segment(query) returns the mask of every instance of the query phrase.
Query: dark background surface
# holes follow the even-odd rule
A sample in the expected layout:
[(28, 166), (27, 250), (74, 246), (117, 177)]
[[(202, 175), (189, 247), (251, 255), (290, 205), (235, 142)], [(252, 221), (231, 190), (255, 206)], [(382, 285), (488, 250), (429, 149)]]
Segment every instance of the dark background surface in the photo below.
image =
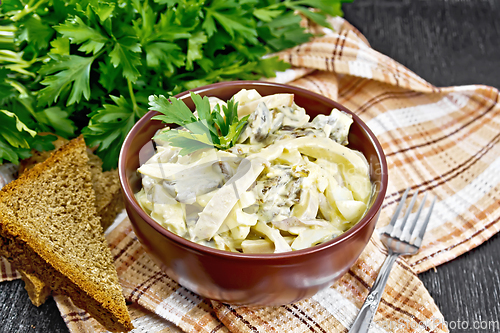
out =
[[(436, 86), (475, 84), (485, 84), (500, 88), (500, 1), (489, 0), (355, 0), (354, 3), (344, 5), (345, 18), (366, 36), (373, 48), (393, 58)], [(498, 234), (484, 244), (462, 256), (437, 268), (419, 275), (448, 322), (452, 332), (500, 332), (500, 330), (474, 329), (474, 322), (500, 321), (500, 237)], [(45, 304), (38, 308), (32, 305), (24, 288), (23, 281), (0, 282), (0, 333), (45, 332), (68, 332), (53, 300), (49, 299)]]

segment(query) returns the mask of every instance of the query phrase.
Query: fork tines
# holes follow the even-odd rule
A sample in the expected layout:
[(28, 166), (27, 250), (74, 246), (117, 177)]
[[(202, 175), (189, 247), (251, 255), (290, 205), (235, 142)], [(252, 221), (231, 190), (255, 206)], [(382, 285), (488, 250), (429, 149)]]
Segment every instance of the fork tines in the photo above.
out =
[(405, 213), (404, 217), (400, 220), (398, 220), (399, 215), (400, 215), (407, 198), (410, 188), (407, 188), (404, 193), (398, 205), (389, 225), (388, 225), (383, 234), (389, 241), (392, 239), (408, 244), (417, 249), (421, 246), (422, 240), (429, 222), (436, 199), (436, 196), (433, 200), (424, 221), (418, 230), (416, 230), (420, 215), (427, 199), (427, 192), (425, 195), (412, 221), (408, 222), (409, 217), (415, 204), (419, 191), (418, 189), (413, 195), (412, 199)]

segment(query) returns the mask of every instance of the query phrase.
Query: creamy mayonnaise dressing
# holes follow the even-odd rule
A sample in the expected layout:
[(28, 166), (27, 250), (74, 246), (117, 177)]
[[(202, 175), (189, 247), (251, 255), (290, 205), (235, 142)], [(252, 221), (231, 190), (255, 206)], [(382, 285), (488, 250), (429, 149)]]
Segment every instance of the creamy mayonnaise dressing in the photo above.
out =
[[(158, 223), (170, 231), (194, 242), (219, 249), (247, 253), (275, 253), (303, 249), (329, 240), (343, 233), (355, 224), (365, 213), (371, 193), (368, 163), (361, 153), (347, 148), (349, 129), (352, 122), (351, 116), (334, 108), (329, 115), (319, 115), (311, 121), (305, 110), (294, 103), (293, 94), (278, 94), (262, 97), (256, 90), (242, 90), (233, 96), (238, 105), (239, 118), (250, 114), (247, 126), (241, 134), (236, 145), (225, 151), (209, 148), (183, 156), (179, 155), (180, 148), (170, 146), (165, 142), (156, 141), (156, 154), (137, 170), (142, 176), (143, 187), (136, 197), (142, 208)], [(211, 96), (210, 107), (226, 105), (224, 101)]]

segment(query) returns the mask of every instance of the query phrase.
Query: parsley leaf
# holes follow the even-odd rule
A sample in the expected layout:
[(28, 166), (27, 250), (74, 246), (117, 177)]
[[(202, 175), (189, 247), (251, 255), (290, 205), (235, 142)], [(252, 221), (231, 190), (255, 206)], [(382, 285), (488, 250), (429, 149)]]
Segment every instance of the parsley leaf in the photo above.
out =
[(18, 148), (14, 147), (9, 143), (5, 141), (3, 137), (0, 137), (0, 162), (9, 161), (15, 164), (19, 164), (20, 159), (28, 158), (31, 154), (29, 149), (23, 148)]
[(33, 44), (36, 48), (42, 49), (47, 47), (50, 39), (55, 31), (48, 25), (43, 23), (40, 17), (31, 16), (24, 22), (23, 27), (24, 28), (21, 32), (19, 36), (19, 40), (24, 40), (28, 42)]
[[(23, 122), (20, 121), (16, 114), (13, 113), (6, 110), (0, 110), (0, 135), (10, 144), (14, 147), (29, 148), (29, 145), (23, 133), (27, 133), (33, 137), (36, 135), (36, 131), (34, 131), (26, 126)], [(16, 127), (16, 131), (12, 130)]]
[(56, 106), (54, 107), (47, 108), (42, 111), (37, 113), (36, 117), (38, 121), (51, 127), (53, 132), (56, 132), (62, 136), (67, 138), (73, 136), (75, 133), (76, 127), (73, 122), (69, 118), (70, 111), (64, 110)]
[(115, 7), (115, 3), (108, 2), (94, 1), (90, 3), (90, 5), (93, 10), (98, 16), (101, 23), (108, 19), (114, 13)]
[(5, 159), (13, 162), (17, 164), (19, 162), (19, 158), (24, 158), (29, 156), (29, 140), (36, 135), (36, 132), (27, 126), (12, 112), (5, 110), (0, 110), (0, 160)]
[(184, 65), (186, 56), (182, 51), (182, 50), (177, 44), (164, 42), (149, 43), (145, 48), (146, 56), (146, 62), (148, 67), (158, 68), (163, 64), (169, 72), (174, 72), (174, 69), (180, 67)]
[(68, 20), (63, 24), (54, 27), (64, 38), (68, 38), (73, 44), (82, 44), (78, 50), (87, 53), (91, 53), (95, 54), (100, 51), (108, 40), (108, 38), (95, 29), (88, 27), (78, 15), (73, 18)]
[(214, 8), (207, 8), (207, 12), (208, 16), (212, 16), (224, 29), (230, 36), (234, 38), (236, 33), (240, 34), (249, 41), (254, 44), (258, 44), (257, 35), (252, 23), (253, 22), (240, 16), (241, 14), (234, 10), (228, 10), (220, 12), (212, 9)]
[(261, 8), (254, 10), (253, 15), (262, 21), (267, 22), (269, 22), (283, 13), (283, 10), (272, 9), (268, 8)]
[(202, 149), (212, 148), (213, 144), (209, 141), (207, 137), (202, 135), (192, 133), (188, 131), (178, 130), (171, 130), (159, 134), (154, 137), (167, 141), (172, 146), (181, 148), (179, 154), (182, 156), (189, 154)]
[(154, 116), (152, 119), (160, 120), (167, 124), (171, 123), (176, 124), (180, 126), (196, 121), (196, 118), (191, 111), (184, 102), (180, 100), (175, 98), (171, 98), (170, 101), (163, 95), (157, 96), (154, 95), (149, 97), (150, 110), (155, 110), (163, 114), (163, 115)]
[(161, 120), (168, 124), (176, 124), (182, 127), (179, 129), (167, 129), (162, 131), (153, 138), (168, 141), (171, 146), (181, 148), (180, 155), (185, 155), (201, 149), (213, 147), (220, 149), (227, 149), (233, 146), (247, 123), (249, 115), (238, 120), (237, 107), (237, 103), (232, 99), (227, 102), (227, 106), (223, 106), (222, 114), (218, 104), (211, 111), (208, 97), (204, 96), (203, 98), (191, 91), (190, 96), (195, 104), (198, 117), (193, 114), (183, 101), (173, 97), (168, 100), (163, 96), (150, 96), (150, 102), (151, 110), (157, 111), (163, 114), (152, 117), (153, 120)]
[(106, 91), (108, 94), (117, 88), (120, 81), (120, 76), (122, 75), (120, 71), (116, 70), (114, 66), (111, 62), (109, 58), (99, 62), (99, 66), (98, 73), (99, 77), (98, 81)]
[(70, 45), (69, 47), (70, 42), (68, 38), (62, 37), (57, 37), (57, 38), (51, 41), (50, 44), (52, 47), (50, 51), (50, 53), (54, 54), (65, 55), (69, 55), (70, 49)]
[(108, 169), (114, 167), (121, 148), (121, 144), (132, 127), (142, 114), (138, 115), (134, 112), (132, 106), (124, 96), (119, 97), (111, 96), (112, 101), (116, 104), (104, 104), (102, 109), (99, 109), (90, 115), (89, 125), (81, 131), (86, 139), (86, 143), (91, 147), (97, 146), (96, 154), (103, 160), (103, 168)]
[[(88, 100), (90, 97), (90, 87), (89, 82), (90, 68), (96, 56), (85, 57), (74, 55), (63, 56), (55, 54), (50, 54), (52, 61), (42, 67), (39, 72), (42, 75), (46, 75), (45, 78), (40, 84), (47, 86), (39, 91), (38, 102), (38, 106), (50, 105), (58, 99), (61, 94), (67, 91), (71, 86), (71, 91), (67, 99), (67, 106), (80, 101), (82, 95)], [(54, 75), (47, 75), (52, 74), (58, 72)]]
[(187, 57), (186, 68), (188, 70), (193, 70), (193, 61), (203, 58), (202, 47), (207, 41), (207, 37), (203, 31), (198, 31), (189, 38), (188, 41)]
[(135, 81), (140, 75), (140, 74), (136, 66), (140, 65), (140, 58), (137, 53), (141, 51), (140, 45), (137, 41), (137, 39), (132, 36), (126, 36), (121, 38), (116, 42), (113, 50), (109, 54), (110, 59), (112, 64), (117, 68), (120, 64), (123, 69), (123, 76), (127, 79), (131, 81)]

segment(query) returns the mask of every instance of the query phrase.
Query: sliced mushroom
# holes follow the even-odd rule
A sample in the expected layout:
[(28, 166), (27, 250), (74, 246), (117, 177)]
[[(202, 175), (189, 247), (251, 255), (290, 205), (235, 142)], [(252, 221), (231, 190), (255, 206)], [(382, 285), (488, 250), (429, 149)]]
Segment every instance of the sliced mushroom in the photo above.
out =
[(344, 145), (348, 145), (348, 136), (350, 127), (353, 122), (352, 118), (349, 114), (340, 111), (334, 108), (329, 116), (321, 115), (316, 116), (311, 122), (311, 126), (317, 129), (321, 129), (325, 132), (326, 136), (338, 143)]
[(265, 103), (261, 102), (252, 114), (249, 119), (248, 127), (251, 132), (250, 137), (250, 143), (253, 144), (260, 142), (266, 139), (271, 129), (272, 123), (272, 116), (268, 108)]

